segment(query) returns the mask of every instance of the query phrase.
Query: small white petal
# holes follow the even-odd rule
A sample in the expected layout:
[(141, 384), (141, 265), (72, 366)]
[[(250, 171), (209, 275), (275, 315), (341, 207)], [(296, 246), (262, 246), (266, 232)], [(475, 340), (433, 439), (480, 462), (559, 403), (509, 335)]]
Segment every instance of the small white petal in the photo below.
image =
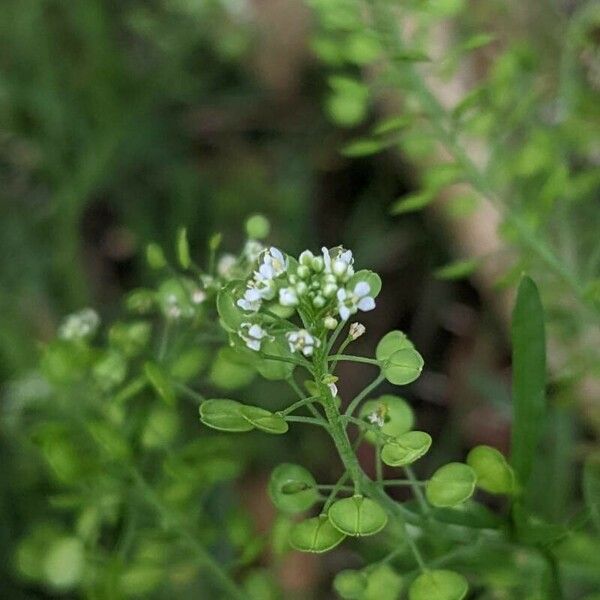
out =
[(261, 343), (259, 340), (248, 340), (246, 343), (247, 347), (252, 350), (256, 351), (260, 351)]
[(339, 288), (336, 294), (337, 298), (340, 302), (342, 302), (346, 299), (347, 295), (346, 290), (342, 288)]
[(363, 281), (359, 281), (356, 285), (354, 289), (354, 294), (360, 298), (364, 296), (367, 296), (370, 292), (370, 288), (369, 284)]
[(339, 307), (339, 311), (340, 317), (343, 321), (347, 321), (350, 318), (351, 314), (350, 309), (344, 305), (343, 305)]
[(374, 309), (375, 307), (375, 302), (373, 298), (368, 296), (360, 299), (357, 305), (360, 310), (365, 311), (369, 311)]

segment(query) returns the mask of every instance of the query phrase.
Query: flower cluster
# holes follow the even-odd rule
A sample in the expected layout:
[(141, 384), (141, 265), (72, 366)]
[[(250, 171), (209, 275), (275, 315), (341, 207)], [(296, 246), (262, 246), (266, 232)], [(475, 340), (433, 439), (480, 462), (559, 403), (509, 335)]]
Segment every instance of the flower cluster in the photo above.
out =
[[(321, 345), (320, 335), (325, 330), (334, 330), (340, 321), (345, 322), (359, 311), (369, 311), (375, 307), (374, 295), (368, 282), (355, 273), (353, 253), (339, 246), (331, 249), (322, 248), (321, 255), (315, 255), (309, 250), (303, 251), (297, 260), (287, 257), (276, 247), (261, 250), (256, 259), (255, 267), (247, 281), (242, 296), (236, 299), (236, 305), (246, 313), (258, 313), (266, 302), (287, 309), (295, 309), (302, 317), (304, 328), (286, 332), (285, 338), (291, 352), (299, 352), (308, 357)], [(259, 351), (266, 335), (256, 336), (250, 334), (245, 322), (238, 333), (249, 348)], [(352, 340), (364, 333), (364, 326), (357, 323), (351, 329)]]
[(66, 340), (81, 340), (92, 337), (97, 330), (100, 324), (100, 319), (96, 311), (90, 308), (85, 309), (67, 316), (61, 325), (58, 332), (59, 337)]

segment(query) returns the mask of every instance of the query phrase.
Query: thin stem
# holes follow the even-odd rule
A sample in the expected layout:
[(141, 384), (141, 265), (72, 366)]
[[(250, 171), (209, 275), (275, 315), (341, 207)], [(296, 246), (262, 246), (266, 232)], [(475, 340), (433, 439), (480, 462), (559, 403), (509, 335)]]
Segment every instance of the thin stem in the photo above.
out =
[(346, 324), (346, 321), (342, 320), (337, 326), (332, 335), (327, 345), (326, 352), (327, 356), (330, 353), (336, 340)]
[(175, 387), (181, 391), (185, 395), (191, 398), (199, 403), (201, 403), (207, 399), (205, 397), (188, 386), (182, 383), (175, 383)]
[(162, 362), (164, 360), (168, 346), (168, 343), (171, 326), (171, 321), (165, 318), (162, 331), (158, 350), (157, 357), (158, 362)]
[(430, 507), (426, 500), (422, 490), (412, 468), (407, 465), (404, 468), (405, 473), (406, 473), (412, 489), (414, 495), (419, 505), (421, 512), (428, 517), (431, 513)]
[(329, 427), (325, 420), (321, 418), (317, 419), (315, 418), (300, 416), (288, 415), (284, 416), (285, 420), (289, 422), (296, 422), (315, 425), (323, 427), (326, 429), (329, 429)]
[(414, 486), (412, 485), (421, 486), (425, 486), (427, 482), (423, 481), (412, 481), (408, 479), (394, 479), (392, 480), (385, 480), (382, 482), (384, 487), (401, 486)]
[(272, 360), (280, 362), (283, 362), (297, 366), (303, 367), (312, 372), (311, 364), (306, 361), (301, 359), (296, 359), (268, 354), (269, 353), (259, 352), (259, 354), (263, 359), (268, 360)]
[(378, 376), (355, 397), (350, 403), (345, 412), (345, 417), (350, 417), (354, 412), (358, 406), (360, 402), (382, 383), (385, 378), (384, 372), (380, 372)]
[(350, 475), (347, 470), (340, 478), (336, 484), (332, 487), (331, 492), (324, 505), (322, 512), (325, 513), (336, 497), (338, 492), (342, 490), (342, 488), (348, 487), (350, 491), (354, 490), (354, 487), (346, 486), (343, 485)]
[[(301, 400), (305, 398), (304, 394), (292, 376), (291, 376), (285, 380), (292, 389)], [(317, 409), (313, 404), (308, 404), (307, 407), (312, 414), (316, 418), (322, 418), (322, 416)]]
[[(338, 355), (343, 355), (343, 354), (345, 350), (352, 340), (352, 338), (348, 335), (345, 339), (340, 345), (337, 352)], [(338, 362), (338, 360), (334, 360), (329, 369), (331, 373), (335, 372)]]
[(316, 400), (316, 396), (310, 396), (297, 401), (288, 407), (284, 410), (279, 412), (283, 416), (285, 416), (304, 406), (312, 403)]
[(351, 486), (341, 485), (335, 484), (318, 484), (317, 487), (318, 490), (329, 491), (327, 490), (346, 491), (352, 491), (354, 488)]
[(334, 362), (343, 361), (354, 362), (381, 366), (381, 364), (378, 360), (360, 356), (340, 354), (336, 354), (334, 355), (330, 355), (327, 360), (330, 361), (336, 361)]

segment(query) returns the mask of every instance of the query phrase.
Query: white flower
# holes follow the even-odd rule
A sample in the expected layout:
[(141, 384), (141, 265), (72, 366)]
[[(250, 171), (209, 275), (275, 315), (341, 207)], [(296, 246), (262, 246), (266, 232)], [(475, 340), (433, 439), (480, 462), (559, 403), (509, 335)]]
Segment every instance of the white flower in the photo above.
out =
[(270, 337), (264, 329), (257, 324), (253, 324), (246, 322), (240, 325), (240, 329), (238, 330), (238, 334), (245, 343), (248, 348), (255, 351), (260, 351), (262, 340)]
[(204, 290), (198, 288), (193, 291), (191, 298), (193, 303), (198, 305), (203, 303), (206, 299), (206, 294)]
[(333, 261), (332, 266), (332, 273), (338, 277), (351, 276), (354, 272), (353, 265), (354, 259), (351, 251), (342, 249), (338, 255)]
[(358, 310), (365, 311), (369, 311), (375, 308), (375, 300), (369, 295), (370, 291), (370, 285), (363, 281), (361, 281), (356, 284), (353, 291), (349, 292), (345, 289), (339, 289), (337, 293), (338, 304), (338, 308), (341, 319), (345, 321)]
[(69, 340), (76, 340), (90, 337), (95, 333), (98, 328), (100, 323), (100, 319), (96, 311), (90, 308), (85, 309), (67, 316), (61, 325), (58, 332), (59, 337)]
[(314, 337), (307, 331), (303, 329), (286, 333), (286, 337), (291, 352), (299, 351), (306, 356), (312, 356), (314, 349), (319, 347), (321, 343), (319, 339)]
[(276, 285), (272, 278), (264, 276), (261, 272), (255, 272), (253, 280), (249, 282), (248, 287), (256, 290), (260, 298), (267, 300), (270, 300), (274, 298), (276, 294)]
[(378, 412), (379, 411), (375, 411), (367, 415), (367, 418), (370, 423), (376, 425), (381, 428), (382, 427), (383, 427), (385, 423), (383, 415)]
[(245, 291), (243, 298), (237, 300), (236, 304), (241, 308), (246, 311), (252, 312), (256, 312), (260, 309), (261, 303), (261, 297), (259, 291), (255, 288), (250, 288)]
[(182, 309), (179, 303), (177, 297), (173, 294), (169, 294), (166, 299), (166, 311), (167, 317), (175, 320), (179, 319), (182, 315)]
[(230, 277), (238, 259), (232, 254), (224, 254), (219, 260), (217, 266), (217, 271), (220, 276), (226, 278)]
[(349, 335), (353, 341), (355, 340), (366, 332), (366, 328), (363, 324), (358, 322), (355, 322), (350, 325), (349, 331)]
[(249, 262), (253, 263), (258, 259), (260, 255), (264, 250), (264, 246), (259, 242), (255, 240), (248, 240), (245, 245), (243, 250), (243, 254)]
[(279, 290), (279, 303), (283, 306), (289, 307), (298, 305), (299, 301), (296, 289), (292, 287), (287, 287)]
[(259, 268), (259, 271), (262, 276), (267, 279), (271, 279), (277, 277), (282, 274), (287, 270), (287, 261), (282, 252), (278, 248), (272, 247), (263, 255), (263, 261)]
[(325, 248), (327, 247), (322, 247), (322, 251), (324, 264), (324, 271), (327, 273), (331, 273), (331, 265), (332, 263), (330, 254), (329, 249)]

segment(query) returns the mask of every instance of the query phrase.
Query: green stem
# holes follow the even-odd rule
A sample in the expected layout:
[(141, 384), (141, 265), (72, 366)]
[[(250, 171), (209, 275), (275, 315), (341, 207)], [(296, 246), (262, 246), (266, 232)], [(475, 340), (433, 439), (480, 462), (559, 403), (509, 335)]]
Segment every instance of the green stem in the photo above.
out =
[(327, 422), (321, 418), (317, 419), (309, 417), (289, 415), (284, 416), (285, 420), (289, 422), (296, 422), (315, 425), (323, 427), (326, 429), (329, 429)]
[[(292, 376), (285, 380), (292, 389), (301, 400), (305, 398), (304, 394)], [(307, 407), (314, 417), (318, 419), (323, 418), (319, 412), (316, 407), (312, 404), (308, 404)]]
[(345, 412), (345, 416), (348, 417), (352, 416), (352, 415), (358, 406), (360, 402), (382, 383), (385, 378), (384, 372), (380, 372), (378, 376), (355, 397), (350, 403)]
[(431, 513), (430, 507), (426, 500), (422, 490), (418, 481), (411, 467), (407, 465), (404, 468), (404, 469), (410, 483), (411, 488), (414, 495), (419, 505), (421, 511), (425, 516), (429, 516)]
[(340, 354), (336, 354), (329, 356), (327, 360), (336, 362), (341, 361), (354, 362), (374, 365), (381, 366), (381, 364), (378, 360), (360, 356)]
[(312, 396), (299, 400), (288, 407), (280, 413), (283, 417), (306, 405), (312, 404), (316, 400), (316, 396)]

